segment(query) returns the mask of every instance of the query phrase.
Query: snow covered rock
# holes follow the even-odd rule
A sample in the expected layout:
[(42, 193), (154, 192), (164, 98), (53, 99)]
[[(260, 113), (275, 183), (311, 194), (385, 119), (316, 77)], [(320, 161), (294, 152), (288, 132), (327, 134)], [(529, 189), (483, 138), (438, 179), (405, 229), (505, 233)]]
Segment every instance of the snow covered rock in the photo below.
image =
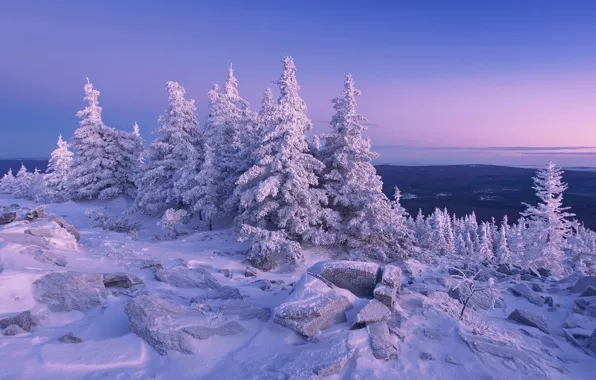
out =
[(68, 272), (52, 272), (40, 278), (33, 283), (35, 290), (35, 297), (39, 302), (48, 304), (49, 310), (57, 312), (76, 310), (83, 312), (103, 305), (108, 294), (103, 281), (103, 275), (94, 273)]
[(114, 273), (107, 273), (103, 275), (103, 283), (106, 288), (129, 288), (135, 285), (142, 284), (143, 280), (136, 276), (127, 274), (122, 272), (118, 272)]
[(529, 301), (534, 304), (540, 306), (544, 305), (545, 301), (541, 295), (535, 293), (527, 284), (523, 283), (519, 283), (509, 288), (512, 293), (518, 296), (524, 297)]
[(588, 341), (587, 346), (587, 348), (591, 350), (596, 354), (596, 328), (591, 335), (591, 336)]
[(32, 324), (32, 320), (30, 311), (26, 311), (14, 316), (6, 318), (0, 319), (0, 329), (6, 328), (12, 325), (16, 325), (23, 329), (25, 332), (29, 332)]
[(315, 335), (320, 331), (329, 327), (334, 324), (346, 321), (345, 311), (352, 307), (348, 299), (336, 292), (321, 280), (307, 273), (296, 283), (292, 292), (275, 310), (274, 321), (279, 324), (289, 328), (304, 336), (309, 338)]
[(0, 225), (5, 225), (13, 222), (16, 220), (17, 214), (16, 212), (3, 212), (5, 213), (0, 213)]
[(34, 236), (22, 233), (0, 233), (0, 239), (4, 240), (8, 243), (20, 244), (21, 245), (38, 246), (42, 248), (47, 248), (49, 244), (49, 239), (47, 238)]
[(343, 261), (322, 261), (309, 268), (307, 272), (314, 275), (319, 276), (337, 286), (348, 290), (357, 296), (372, 298), (374, 290), (380, 276), (380, 265), (369, 262)]
[(362, 325), (371, 323), (376, 322), (386, 321), (390, 318), (391, 314), (391, 310), (387, 306), (375, 299), (371, 299), (367, 304), (357, 315), (356, 320), (356, 325)]
[(581, 276), (577, 281), (570, 291), (573, 293), (580, 293), (584, 292), (587, 287), (590, 286), (596, 287), (596, 276)]
[(382, 270), (382, 274), (381, 281), (382, 284), (390, 287), (395, 288), (399, 291), (401, 286), (402, 278), (402, 273), (401, 268), (390, 264), (385, 266)]
[(74, 237), (77, 242), (80, 240), (80, 234), (75, 227), (68, 223), (66, 221), (63, 217), (57, 217), (52, 220), (64, 229)]
[(188, 334), (194, 338), (199, 339), (206, 339), (210, 337), (215, 335), (222, 336), (228, 336), (235, 335), (244, 331), (244, 327), (241, 326), (237, 321), (231, 321), (226, 323), (221, 326), (215, 327), (199, 326), (199, 325), (184, 327), (183, 331)]
[(587, 297), (596, 296), (596, 287), (592, 286), (587, 286), (589, 287), (586, 287), (582, 294), (581, 293), (580, 297)]
[(244, 320), (257, 319), (263, 322), (267, 322), (271, 317), (272, 312), (270, 308), (264, 307), (259, 306), (247, 301), (236, 299), (223, 306), (220, 310), (224, 316), (238, 316), (240, 320)]
[(174, 318), (183, 315), (185, 311), (181, 306), (176, 304), (157, 295), (143, 295), (135, 297), (129, 302), (125, 308), (125, 312), (130, 322), (131, 331), (140, 337), (158, 352), (159, 354), (164, 355), (169, 351), (178, 351), (184, 353), (191, 354), (192, 350), (189, 336), (181, 330), (176, 327)]
[(27, 332), (18, 325), (14, 324), (13, 324), (9, 326), (1, 333), (5, 336), (12, 336), (24, 333), (26, 333)]
[(29, 228), (24, 231), (25, 234), (29, 234), (29, 235), (41, 237), (51, 238), (55, 236), (52, 230), (48, 228)]
[(373, 297), (380, 302), (389, 308), (393, 308), (396, 302), (397, 288), (392, 287), (378, 283), (373, 292)]
[(257, 272), (256, 269), (249, 266), (247, 266), (244, 273), (245, 277), (255, 277), (257, 276)]
[(45, 216), (45, 206), (40, 206), (27, 212), (25, 219), (29, 221), (32, 221)]
[(515, 309), (507, 318), (521, 324), (537, 328), (543, 332), (549, 334), (547, 321), (545, 317), (541, 314), (531, 311), (523, 309)]
[(61, 267), (65, 267), (68, 263), (64, 255), (59, 254), (42, 248), (37, 246), (27, 246), (18, 250), (19, 253), (29, 255), (37, 261), (44, 263), (51, 263)]
[(388, 322), (375, 322), (367, 325), (367, 329), (369, 336), (370, 344), (375, 358), (387, 360), (395, 358), (397, 355), (397, 349), (394, 338), (390, 334), (387, 323)]
[(223, 300), (238, 299), (243, 299), (238, 289), (234, 287), (226, 286), (222, 286), (214, 289), (209, 289), (205, 294), (192, 298), (191, 303), (199, 303), (204, 301), (208, 299), (219, 299)]
[(176, 287), (183, 288), (198, 288), (205, 289), (209, 288), (214, 289), (220, 287), (220, 285), (216, 279), (204, 268), (189, 268), (182, 265), (171, 268), (160, 268), (156, 270), (155, 277), (158, 281), (163, 282)]
[(596, 296), (589, 297), (583, 297), (579, 298), (574, 301), (575, 306), (582, 312), (580, 313), (590, 317), (596, 317)]
[(73, 334), (74, 333), (69, 332), (69, 333), (61, 337), (59, 340), (64, 343), (71, 344), (82, 343), (83, 341), (84, 340), (80, 338)]

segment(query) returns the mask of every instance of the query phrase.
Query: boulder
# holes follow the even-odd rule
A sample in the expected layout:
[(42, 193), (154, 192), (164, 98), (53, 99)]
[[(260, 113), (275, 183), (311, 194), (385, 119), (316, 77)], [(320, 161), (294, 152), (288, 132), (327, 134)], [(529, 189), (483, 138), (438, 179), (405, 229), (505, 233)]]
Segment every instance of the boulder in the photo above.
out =
[(24, 231), (25, 234), (28, 234), (34, 236), (50, 238), (54, 237), (55, 235), (53, 230), (48, 228), (29, 228)]
[(234, 287), (226, 286), (222, 286), (214, 289), (209, 289), (205, 294), (195, 297), (191, 298), (191, 303), (200, 303), (206, 300), (211, 299), (219, 299), (223, 300), (238, 299), (243, 299), (238, 289)]
[(27, 212), (25, 219), (29, 221), (32, 221), (45, 216), (45, 206), (40, 206)]
[(364, 327), (365, 324), (376, 322), (386, 321), (390, 318), (391, 314), (391, 310), (387, 306), (375, 299), (371, 299), (367, 304), (357, 315), (356, 320), (356, 325)]
[(77, 242), (80, 240), (80, 234), (76, 228), (72, 225), (66, 222), (66, 220), (62, 217), (57, 217), (52, 220), (64, 229), (74, 237)]
[(271, 309), (266, 307), (259, 306), (247, 301), (236, 299), (229, 303), (224, 305), (220, 310), (223, 315), (226, 316), (234, 315), (239, 317), (240, 320), (244, 320), (257, 319), (263, 322), (267, 322), (271, 317)]
[(321, 377), (329, 376), (335, 374), (339, 374), (346, 364), (351, 359), (355, 352), (355, 349), (349, 346), (346, 342), (342, 341), (341, 343), (335, 345), (328, 351), (318, 357), (317, 364), (313, 370), (314, 374)]
[(596, 296), (596, 287), (592, 286), (587, 286), (589, 287), (586, 287), (582, 294), (581, 293), (580, 297), (589, 297)]
[(177, 351), (188, 354), (193, 353), (189, 335), (178, 329), (175, 323), (175, 318), (183, 315), (186, 311), (180, 306), (155, 294), (134, 297), (125, 308), (125, 312), (130, 322), (131, 331), (140, 337), (152, 347), (161, 355), (165, 355), (169, 351)]
[(587, 344), (587, 348), (594, 352), (596, 355), (596, 328), (591, 335), (589, 339)]
[(546, 296), (544, 299), (544, 303), (550, 307), (553, 307), (554, 305), (554, 301), (552, 297), (550, 296)]
[(540, 275), (542, 277), (547, 277), (551, 276), (552, 272), (552, 271), (546, 268), (541, 268), (543, 267), (539, 268), (538, 267), (537, 271)]
[(275, 310), (274, 317), (274, 321), (283, 326), (287, 327), (308, 338), (312, 337), (320, 331), (329, 327), (334, 324), (346, 321), (345, 311), (352, 307), (348, 299), (336, 292), (324, 282), (314, 276), (307, 273), (296, 283), (292, 292)]
[(577, 298), (574, 302), (575, 306), (583, 312), (581, 314), (591, 317), (596, 317), (596, 296), (592, 296), (588, 297), (583, 297)]
[(435, 358), (431, 353), (425, 352), (421, 352), (419, 358), (424, 361), (431, 361), (435, 360)]
[(244, 273), (245, 277), (256, 277), (257, 275), (257, 271), (255, 268), (248, 266), (245, 269)]
[(545, 317), (541, 314), (527, 310), (523, 309), (515, 309), (507, 318), (521, 324), (537, 328), (543, 332), (549, 334), (547, 321)]
[(194, 338), (203, 340), (215, 335), (222, 336), (231, 336), (240, 333), (245, 330), (237, 321), (231, 321), (217, 327), (212, 327), (200, 326), (198, 325), (185, 327), (183, 331), (188, 334)]
[(390, 287), (395, 288), (399, 291), (401, 287), (402, 279), (402, 273), (401, 268), (390, 264), (385, 266), (382, 270), (382, 274), (381, 281), (382, 284)]
[(271, 281), (267, 279), (262, 279), (254, 282), (251, 285), (255, 286), (264, 291), (266, 291), (270, 290), (271, 286)]
[(103, 275), (103, 283), (106, 288), (129, 288), (135, 285), (142, 284), (143, 280), (136, 276), (127, 274), (123, 272), (118, 272), (114, 273), (107, 273)]
[(531, 289), (532, 287), (533, 292), (544, 293), (544, 289), (542, 285), (537, 283), (533, 283)]
[(107, 298), (108, 293), (104, 285), (103, 274), (74, 272), (52, 272), (40, 278), (33, 283), (35, 290), (35, 297), (39, 302), (47, 304), (50, 310), (57, 312), (76, 310), (84, 312), (96, 307), (102, 306)]
[(232, 276), (232, 274), (230, 270), (228, 269), (220, 269), (219, 272), (220, 273), (224, 275), (224, 277), (231, 278)]
[(512, 275), (514, 274), (510, 265), (508, 264), (501, 264), (497, 267), (496, 271), (503, 274), (508, 275)]
[(17, 217), (17, 213), (15, 212), (3, 212), (5, 213), (0, 213), (0, 225), (5, 225), (11, 223), (15, 221)]
[(596, 276), (581, 276), (577, 281), (570, 291), (573, 293), (581, 293), (585, 291), (588, 286), (596, 287)]
[(375, 299), (382, 303), (390, 309), (394, 307), (396, 300), (397, 288), (390, 287), (381, 283), (378, 283), (374, 290), (373, 295), (374, 299)]
[(359, 297), (365, 297), (372, 298), (374, 290), (380, 276), (380, 265), (369, 262), (343, 261), (323, 261), (314, 265), (308, 269), (308, 273), (318, 276), (338, 287), (348, 290)]
[(80, 338), (75, 335), (71, 332), (69, 332), (69, 333), (63, 336), (59, 339), (61, 342), (69, 344), (73, 344), (82, 343), (83, 341), (84, 340)]
[(47, 238), (34, 236), (22, 233), (0, 233), (0, 239), (2, 239), (9, 243), (24, 245), (29, 246), (37, 246), (43, 248), (47, 248), (49, 245), (49, 239)]
[(408, 289), (412, 291), (417, 292), (427, 297), (436, 290), (435, 289), (435, 288), (427, 284), (421, 283), (415, 283), (408, 286)]
[(388, 328), (387, 322), (375, 322), (367, 325), (367, 329), (369, 336), (370, 344), (375, 358), (387, 360), (395, 358), (397, 355), (397, 349), (394, 338), (391, 335)]
[(179, 265), (171, 268), (158, 268), (155, 273), (155, 277), (158, 281), (166, 283), (175, 287), (186, 288), (214, 289), (220, 287), (220, 285), (214, 277), (204, 268), (189, 268), (183, 265)]
[(5, 336), (14, 336), (20, 334), (26, 333), (27, 332), (18, 325), (14, 324), (13, 324), (9, 326), (1, 333)]
[(26, 246), (20, 249), (19, 248), (19, 253), (28, 255), (32, 257), (37, 261), (44, 263), (50, 263), (61, 267), (65, 267), (68, 263), (64, 255), (59, 254), (42, 248), (38, 246)]
[(449, 297), (450, 297), (461, 302), (466, 298), (470, 296), (470, 290), (465, 286), (457, 286), (457, 287), (449, 289), (447, 293), (448, 293)]
[(29, 332), (33, 323), (32, 320), (30, 311), (26, 311), (14, 316), (0, 319), (0, 329), (6, 328), (12, 325), (16, 325), (25, 331)]
[(544, 305), (545, 301), (544, 297), (540, 295), (535, 293), (527, 284), (523, 283), (518, 283), (508, 289), (514, 294), (526, 298), (527, 300), (536, 305), (540, 306)]

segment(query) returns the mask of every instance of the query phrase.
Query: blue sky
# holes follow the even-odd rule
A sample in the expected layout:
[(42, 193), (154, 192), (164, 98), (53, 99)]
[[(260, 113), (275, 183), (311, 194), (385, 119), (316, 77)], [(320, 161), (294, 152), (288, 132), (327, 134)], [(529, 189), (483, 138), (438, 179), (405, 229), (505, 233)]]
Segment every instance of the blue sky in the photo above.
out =
[[(307, 1), (290, 2), (264, 1), (51, 1), (2, 2), (0, 10), (0, 157), (48, 156), (59, 133), (69, 138), (77, 126), (76, 111), (81, 108), (85, 76), (100, 90), (105, 123), (118, 129), (130, 129), (137, 120), (147, 140), (166, 104), (165, 81), (178, 80), (197, 102), (200, 115), (205, 114), (206, 94), (213, 82), (221, 83), (232, 61), (240, 83), (240, 93), (258, 108), (263, 90), (280, 75), (282, 55), (294, 55), (303, 94), (317, 133), (325, 131), (332, 112), (330, 100), (339, 94), (345, 73), (351, 72), (363, 94), (359, 110), (370, 122), (369, 136), (381, 155), (380, 162), (403, 163), (474, 163), (539, 164), (551, 158), (565, 165), (590, 165), (594, 160), (596, 140), (596, 1), (423, 1)], [(505, 149), (483, 149), (487, 147), (527, 147), (533, 151)], [(537, 149), (581, 146), (585, 149)]]

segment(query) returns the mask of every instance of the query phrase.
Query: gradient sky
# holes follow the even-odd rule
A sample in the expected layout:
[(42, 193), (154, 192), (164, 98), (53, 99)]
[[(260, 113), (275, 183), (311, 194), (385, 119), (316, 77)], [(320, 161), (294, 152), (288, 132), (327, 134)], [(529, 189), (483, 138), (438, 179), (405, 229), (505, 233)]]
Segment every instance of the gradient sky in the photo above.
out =
[(69, 138), (79, 123), (74, 113), (83, 106), (83, 86), (87, 76), (101, 92), (100, 102), (104, 110), (104, 122), (114, 128), (129, 129), (136, 120), (148, 140), (166, 103), (165, 81), (178, 80), (197, 102), (200, 116), (205, 113), (206, 95), (213, 82), (223, 83), (228, 65), (233, 62), (242, 95), (258, 108), (263, 90), (280, 75), (282, 55), (293, 55), (298, 69), (298, 79), (317, 133), (325, 130), (332, 111), (330, 100), (340, 93), (345, 72), (351, 72), (363, 94), (359, 102), (360, 113), (369, 119), (372, 144), (382, 157), (377, 162), (417, 164), (448, 163), (486, 163), (520, 165), (539, 165), (551, 158), (563, 166), (596, 164), (596, 51), (596, 1), (503, 0), (394, 1), (148, 1), (0, 1), (0, 157), (45, 157), (53, 148), (59, 132)]

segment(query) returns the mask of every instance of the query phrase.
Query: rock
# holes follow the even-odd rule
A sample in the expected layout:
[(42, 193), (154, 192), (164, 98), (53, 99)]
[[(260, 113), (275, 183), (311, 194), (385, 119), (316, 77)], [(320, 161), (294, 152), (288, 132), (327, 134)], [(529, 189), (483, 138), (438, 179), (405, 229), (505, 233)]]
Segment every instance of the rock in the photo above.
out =
[(0, 239), (2, 239), (9, 243), (18, 244), (28, 246), (37, 246), (43, 248), (47, 248), (49, 245), (49, 239), (47, 238), (34, 236), (22, 233), (0, 233)]
[(426, 337), (432, 340), (436, 340), (439, 341), (443, 340), (444, 336), (439, 330), (435, 329), (428, 328), (424, 328), (423, 332), (425, 336)]
[(6, 328), (12, 325), (16, 325), (25, 331), (29, 332), (33, 323), (32, 320), (30, 311), (26, 311), (14, 316), (6, 318), (0, 319), (0, 329)]
[(228, 269), (220, 269), (219, 272), (220, 273), (224, 275), (224, 277), (231, 278), (232, 276), (232, 274), (230, 270)]
[(427, 297), (434, 291), (431, 287), (426, 284), (420, 283), (415, 283), (408, 286), (408, 289), (412, 291), (417, 292)]
[(356, 350), (345, 343), (345, 349), (341, 344), (335, 346), (332, 350), (330, 358), (326, 358), (318, 361), (318, 365), (313, 369), (314, 374), (318, 376), (323, 377), (329, 376), (335, 374), (339, 374), (344, 367), (347, 363), (352, 357)]
[(544, 305), (545, 301), (543, 297), (535, 293), (527, 284), (523, 283), (518, 283), (508, 289), (513, 293), (518, 296), (522, 296), (532, 303), (536, 305), (540, 306)]
[(397, 355), (397, 349), (394, 340), (390, 334), (387, 324), (387, 322), (376, 322), (367, 325), (367, 329), (369, 336), (370, 344), (375, 358), (387, 360), (395, 358)]
[(80, 234), (76, 228), (72, 225), (67, 222), (66, 221), (63, 217), (57, 217), (52, 220), (64, 229), (74, 237), (77, 242), (80, 240)]
[(590, 317), (596, 317), (596, 296), (589, 297), (583, 297), (575, 299), (574, 302), (575, 306), (583, 312), (580, 313)]
[(387, 306), (375, 299), (371, 299), (367, 304), (357, 315), (356, 320), (356, 325), (359, 326), (364, 327), (365, 324), (376, 322), (386, 321), (390, 318), (391, 314), (391, 310)]
[(550, 296), (548, 296), (544, 298), (544, 303), (550, 307), (553, 307), (554, 303), (554, 301), (552, 297)]
[(551, 312), (555, 312), (558, 310), (554, 307), (550, 307), (546, 309), (548, 310), (546, 311)]
[(580, 297), (587, 297), (596, 296), (596, 287), (592, 286), (587, 286), (589, 287), (586, 287), (582, 294), (581, 293)]
[(463, 364), (453, 359), (451, 356), (447, 355), (445, 357), (445, 362), (451, 364), (459, 366), (463, 366), (461, 365)]
[(559, 348), (559, 347), (556, 343), (552, 337), (543, 335), (540, 338), (541, 343), (546, 346), (552, 348)]
[(15, 221), (17, 217), (17, 213), (15, 212), (3, 212), (5, 213), (0, 213), (0, 225), (5, 225), (11, 223)]
[(246, 277), (256, 277), (257, 275), (257, 271), (255, 268), (248, 266), (247, 266), (245, 270), (244, 275)]
[(230, 321), (221, 326), (217, 327), (195, 326), (189, 326), (184, 328), (183, 331), (188, 334), (194, 338), (203, 340), (215, 335), (222, 336), (231, 336), (240, 333), (245, 330), (238, 322), (234, 321)]
[(527, 281), (533, 281), (537, 278), (529, 274), (525, 273), (524, 273), (520, 275), (520, 280)]
[(541, 284), (535, 283), (533, 283), (532, 286), (532, 290), (535, 292), (544, 293), (544, 289)]
[(205, 289), (209, 288), (214, 289), (220, 287), (220, 285), (214, 277), (204, 268), (189, 268), (183, 265), (179, 265), (172, 268), (158, 268), (155, 273), (155, 277), (158, 281), (166, 283), (175, 287), (184, 288), (196, 288)]
[(34, 220), (45, 216), (45, 206), (41, 206), (39, 207), (31, 210), (26, 214), (25, 219), (29, 221), (33, 221)]
[(455, 268), (448, 268), (448, 274), (452, 276), (461, 276), (462, 274), (462, 273), (461, 269)]
[(283, 326), (287, 327), (308, 338), (312, 337), (320, 331), (329, 327), (334, 324), (346, 321), (345, 311), (352, 307), (348, 299), (336, 292), (325, 283), (319, 279), (307, 273), (296, 283), (292, 292), (275, 310), (274, 321)]
[(136, 276), (127, 274), (122, 272), (118, 272), (114, 273), (108, 273), (103, 275), (103, 283), (106, 288), (129, 288), (135, 285), (142, 284), (143, 280)]
[(461, 302), (466, 298), (470, 296), (470, 292), (468, 288), (463, 286), (458, 286), (458, 287), (450, 289), (447, 292), (449, 296), (450, 297), (457, 300)]
[(591, 335), (591, 336), (588, 341), (587, 346), (587, 348), (594, 352), (596, 355), (596, 328)]
[(35, 297), (39, 302), (47, 304), (50, 310), (57, 312), (76, 310), (84, 312), (93, 308), (98, 307), (103, 305), (108, 294), (103, 282), (103, 275), (94, 273), (66, 272), (52, 272), (40, 278), (33, 283), (35, 290)]
[(388, 264), (382, 269), (382, 273), (381, 282), (382, 284), (390, 287), (395, 288), (399, 291), (401, 287), (402, 279), (402, 273), (401, 268), (393, 265)]
[(570, 291), (573, 293), (581, 293), (585, 291), (588, 286), (596, 287), (596, 276), (581, 276), (577, 281)]
[(234, 287), (226, 286), (222, 286), (214, 289), (209, 289), (205, 294), (195, 297), (191, 299), (191, 303), (200, 303), (208, 299), (219, 299), (223, 300), (238, 299), (243, 299), (238, 289)]
[(528, 310), (522, 309), (515, 309), (507, 318), (521, 324), (537, 328), (543, 332), (549, 334), (547, 321), (545, 317), (541, 314), (533, 312)]
[(174, 323), (174, 318), (184, 315), (184, 309), (180, 306), (155, 294), (134, 297), (125, 308), (125, 312), (130, 322), (131, 331), (140, 337), (152, 347), (161, 355), (165, 355), (169, 351), (177, 351), (188, 354), (192, 354), (192, 349), (189, 335), (178, 329)]
[(522, 271), (522, 275), (524, 274), (529, 275), (533, 277), (538, 278), (540, 277), (540, 275), (538, 271), (532, 268), (527, 268)]
[(37, 261), (44, 263), (50, 263), (61, 267), (65, 267), (68, 263), (66, 259), (63, 255), (44, 249), (38, 246), (27, 246), (19, 249), (19, 253), (24, 254), (30, 255)]
[(419, 357), (420, 357), (421, 360), (426, 361), (430, 361), (435, 360), (435, 357), (431, 354), (427, 352), (422, 352)]
[(255, 285), (256, 286), (260, 289), (264, 291), (270, 290), (271, 286), (271, 281), (267, 279), (264, 279), (253, 282), (251, 285)]
[(562, 333), (565, 340), (573, 346), (580, 349), (581, 350), (585, 353), (587, 354), (586, 350), (584, 349), (570, 332), (564, 329), (562, 329)]
[(51, 238), (55, 236), (55, 234), (53, 230), (48, 228), (29, 228), (24, 231), (25, 234), (28, 234), (34, 236), (42, 237)]
[(382, 283), (378, 283), (375, 288), (373, 292), (373, 297), (380, 302), (386, 306), (391, 309), (394, 307), (396, 301), (397, 289), (383, 284)]
[(502, 273), (506, 275), (513, 275), (513, 273), (510, 265), (506, 264), (502, 264), (498, 266), (496, 270), (497, 272)]
[(71, 332), (69, 332), (69, 333), (61, 337), (59, 340), (64, 343), (73, 344), (82, 343), (83, 341), (84, 340), (80, 338), (75, 335)]
[(3, 332), (2, 334), (5, 336), (14, 336), (20, 334), (26, 333), (26, 331), (20, 327), (21, 326), (14, 324), (12, 324), (6, 328)]
[(551, 270), (544, 268), (538, 268), (537, 271), (540, 275), (542, 277), (550, 277), (552, 273)]
[(320, 277), (338, 287), (348, 290), (359, 297), (365, 297), (372, 298), (375, 287), (380, 276), (380, 265), (369, 262), (343, 261), (322, 261), (309, 268), (307, 272), (316, 276)]
[(242, 300), (234, 300), (229, 303), (223, 306), (220, 310), (224, 316), (233, 315), (238, 316), (240, 320), (244, 320), (257, 319), (263, 322), (267, 322), (271, 317), (271, 309), (266, 307), (261, 307), (250, 302)]

